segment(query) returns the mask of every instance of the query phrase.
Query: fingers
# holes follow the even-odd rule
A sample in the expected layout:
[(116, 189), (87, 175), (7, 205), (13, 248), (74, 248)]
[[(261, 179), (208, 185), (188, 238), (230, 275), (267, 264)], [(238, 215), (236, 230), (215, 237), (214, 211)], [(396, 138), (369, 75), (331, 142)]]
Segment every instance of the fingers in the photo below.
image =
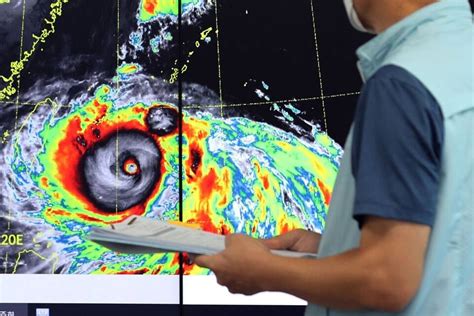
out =
[(282, 245), (280, 238), (281, 239), (278, 235), (278, 237), (274, 237), (269, 239), (261, 239), (260, 241), (267, 247), (271, 249), (278, 250), (285, 249)]
[(216, 263), (216, 257), (215, 255), (211, 256), (205, 255), (199, 255), (201, 256), (196, 256), (194, 259), (194, 263), (198, 265), (199, 266), (213, 270), (214, 270)]
[(230, 234), (225, 237), (225, 247), (228, 248), (229, 248), (231, 244), (238, 241), (239, 240), (243, 239), (252, 238), (242, 234)]
[(283, 250), (292, 249), (292, 248), (299, 238), (300, 232), (296, 230), (295, 230), (279, 236), (272, 238), (271, 239), (263, 240), (263, 242), (268, 248), (276, 250)]

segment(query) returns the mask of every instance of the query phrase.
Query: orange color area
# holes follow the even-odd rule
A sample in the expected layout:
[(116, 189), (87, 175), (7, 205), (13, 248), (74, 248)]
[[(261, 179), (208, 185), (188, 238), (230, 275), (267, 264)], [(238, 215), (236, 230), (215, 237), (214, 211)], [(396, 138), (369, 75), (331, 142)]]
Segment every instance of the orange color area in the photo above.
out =
[(155, 12), (156, 7), (158, 3), (158, 1), (156, 0), (145, 0), (144, 3), (144, 8), (149, 14), (153, 15)]
[(47, 178), (46, 177), (42, 177), (40, 181), (42, 182), (40, 183), (44, 186), (43, 187), (47, 188), (49, 187), (49, 183)]
[(261, 181), (264, 189), (267, 190), (268, 190), (270, 186), (269, 181), (269, 177), (268, 172), (262, 170), (262, 169), (259, 163), (258, 162), (254, 162), (254, 166), (256, 167), (257, 171), (257, 175), (258, 177)]
[(216, 173), (214, 169), (212, 168), (211, 168), (208, 174), (202, 178), (201, 182), (200, 183), (200, 200), (206, 203), (210, 200), (213, 191), (221, 191), (222, 187), (218, 186)]
[(127, 158), (122, 167), (123, 167), (123, 171), (128, 174), (133, 175), (139, 174), (141, 171), (137, 162), (136, 159), (132, 158)]
[(233, 232), (232, 228), (222, 222), (214, 224), (210, 215), (210, 210), (208, 209), (206, 210), (200, 210), (195, 213), (192, 218), (186, 221), (186, 223), (199, 225), (201, 229), (205, 231), (223, 235), (227, 235)]
[(200, 229), (200, 226), (196, 224), (184, 223), (185, 222), (175, 221), (168, 221), (169, 224), (186, 228), (199, 229)]
[(298, 226), (298, 223), (289, 220), (285, 214), (279, 221), (279, 230), (278, 235), (283, 234), (301, 227)]
[(78, 217), (83, 220), (89, 222), (101, 222), (101, 220), (88, 216), (84, 214), (77, 214), (77, 218)]
[(290, 231), (288, 223), (281, 223), (280, 226), (280, 234), (284, 234)]
[(147, 268), (143, 268), (138, 270), (132, 271), (122, 271), (116, 272), (113, 274), (124, 275), (140, 275), (148, 273), (150, 270)]
[(318, 179), (317, 180), (318, 186), (323, 194), (324, 198), (324, 203), (327, 205), (329, 205), (331, 198), (331, 193), (329, 189), (325, 186), (323, 182)]
[(266, 175), (262, 176), (262, 178), (263, 184), (265, 189), (268, 190), (269, 186), (269, 184), (268, 175)]
[[(96, 99), (91, 107), (86, 108), (89, 113), (93, 112), (95, 116), (94, 123), (88, 124), (84, 131), (81, 118), (77, 115), (70, 118), (63, 137), (59, 142), (54, 157), (57, 168), (56, 176), (60, 181), (65, 189), (69, 192), (82, 203), (84, 204), (86, 209), (103, 216), (112, 215), (117, 215), (102, 211), (94, 206), (89, 200), (85, 194), (84, 185), (80, 169), (81, 159), (86, 152), (97, 143), (115, 135), (118, 130), (137, 130), (146, 133), (147, 129), (145, 123), (137, 120), (117, 122), (112, 122), (104, 119), (107, 113), (108, 108), (106, 104), (100, 104)], [(142, 205), (136, 206), (122, 213), (122, 220), (132, 215), (143, 215), (147, 201)], [(90, 221), (93, 220), (90, 216), (82, 215), (82, 219)], [(158, 182), (153, 193), (157, 193), (159, 186)], [(163, 165), (162, 166), (162, 172), (166, 172)], [(150, 198), (155, 195), (151, 194)]]
[(230, 199), (226, 197), (230, 192), (230, 177), (228, 169), (222, 169), (222, 176), (219, 176), (214, 168), (210, 168), (209, 172), (201, 178), (196, 180), (196, 188), (199, 193), (198, 196), (196, 220), (199, 223), (210, 223), (203, 229), (217, 233), (224, 233), (230, 231), (227, 226), (222, 223), (218, 226), (212, 225), (212, 219), (210, 216), (211, 212), (215, 212), (213, 205), (217, 202), (219, 207), (225, 207), (227, 203)]
[(186, 223), (198, 225), (202, 230), (220, 234), (228, 234), (233, 230), (223, 222), (216, 222), (212, 220), (220, 216), (210, 216), (213, 214), (219, 213), (219, 209), (225, 208), (231, 200), (231, 174), (228, 168), (220, 168), (213, 164), (201, 164), (210, 158), (206, 157), (205, 142), (210, 133), (210, 128), (209, 123), (203, 120), (193, 118), (185, 117), (183, 124), (183, 134), (188, 143), (185, 147), (185, 167), (186, 181), (194, 198), (189, 210), (190, 218)]
[[(149, 274), (150, 270), (149, 268), (144, 268), (136, 270), (115, 271), (112, 270), (107, 268), (107, 266), (101, 266), (100, 271), (104, 274), (124, 275), (140, 275)], [(158, 273), (162, 270), (161, 266), (153, 270), (152, 269), (150, 274), (155, 275), (160, 274)]]
[[(200, 163), (203, 159), (204, 152), (203, 147), (203, 142), (209, 135), (209, 124), (206, 122), (201, 120), (197, 120), (193, 118), (189, 118), (183, 122), (183, 134), (187, 139), (189, 143), (188, 147), (189, 149), (188, 153), (188, 157), (185, 163), (186, 169), (186, 175), (191, 178), (195, 176), (200, 177), (201, 175), (199, 167)], [(199, 163), (195, 160), (199, 156)]]

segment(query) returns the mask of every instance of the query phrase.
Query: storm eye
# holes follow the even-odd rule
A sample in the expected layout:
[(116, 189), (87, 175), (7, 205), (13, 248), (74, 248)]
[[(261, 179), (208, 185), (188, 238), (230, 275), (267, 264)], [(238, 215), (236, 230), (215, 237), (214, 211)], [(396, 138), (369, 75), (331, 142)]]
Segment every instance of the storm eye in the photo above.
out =
[(145, 133), (138, 131), (119, 131), (118, 133), (95, 144), (83, 156), (81, 164), (85, 193), (92, 202), (101, 210), (107, 212), (124, 211), (145, 201), (152, 192), (161, 177), (160, 165), (161, 161), (161, 153), (154, 140)]
[(122, 169), (125, 174), (132, 176), (139, 175), (141, 171), (140, 168), (138, 161), (133, 157), (128, 157), (124, 162), (122, 166)]

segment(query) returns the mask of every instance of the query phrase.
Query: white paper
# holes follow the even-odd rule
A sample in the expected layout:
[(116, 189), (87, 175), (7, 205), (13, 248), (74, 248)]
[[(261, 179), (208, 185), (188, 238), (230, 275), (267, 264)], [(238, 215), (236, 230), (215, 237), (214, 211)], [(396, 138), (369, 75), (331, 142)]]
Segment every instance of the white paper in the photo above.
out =
[[(172, 224), (162, 221), (138, 216), (134, 216), (121, 223), (112, 225), (106, 228), (93, 228), (88, 238), (112, 250), (123, 253), (146, 253), (169, 252), (186, 252), (192, 254), (215, 254), (225, 249), (225, 236)], [(311, 254), (280, 250), (271, 250), (275, 254), (290, 257), (311, 257), (315, 258), (316, 254)]]

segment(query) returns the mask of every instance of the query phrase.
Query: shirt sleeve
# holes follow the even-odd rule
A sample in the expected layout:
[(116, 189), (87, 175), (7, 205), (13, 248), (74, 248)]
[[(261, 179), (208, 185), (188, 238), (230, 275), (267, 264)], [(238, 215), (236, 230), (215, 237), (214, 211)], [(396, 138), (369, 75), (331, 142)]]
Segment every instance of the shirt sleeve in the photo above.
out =
[(352, 170), (356, 183), (356, 195), (353, 215), (361, 227), (367, 215), (428, 225), (432, 226), (434, 221), (441, 170), (441, 157), (444, 134), (443, 116), (439, 104), (425, 87), (410, 73), (396, 66), (384, 66), (366, 84), (361, 94), (356, 112), (354, 127), (353, 143), (351, 156), (352, 162)]

